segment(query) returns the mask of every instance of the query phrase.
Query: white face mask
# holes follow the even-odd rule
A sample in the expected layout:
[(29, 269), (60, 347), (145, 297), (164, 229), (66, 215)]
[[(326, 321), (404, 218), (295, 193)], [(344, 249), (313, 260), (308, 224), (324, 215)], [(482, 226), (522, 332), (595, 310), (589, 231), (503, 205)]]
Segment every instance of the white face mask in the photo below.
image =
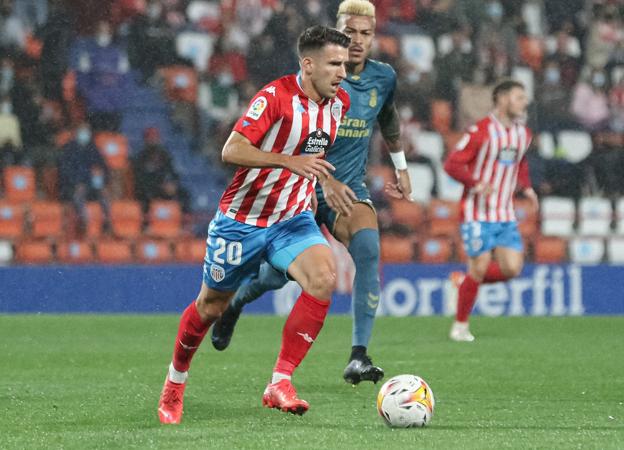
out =
[(76, 135), (76, 139), (79, 144), (84, 146), (85, 145), (90, 142), (91, 136), (91, 132), (88, 130), (90, 129), (82, 128), (77, 131)]
[(110, 34), (106, 34), (102, 33), (97, 35), (96, 40), (97, 44), (102, 47), (106, 47), (110, 44), (112, 40), (112, 36)]
[(152, 19), (156, 19), (160, 17), (162, 10), (161, 4), (153, 3), (147, 7), (147, 16)]
[(2, 102), (4, 103), (0, 104), (0, 114), (12, 114), (12, 104), (9, 102)]
[(234, 79), (232, 74), (228, 71), (224, 72), (221, 72), (218, 76), (218, 82), (221, 86), (228, 87), (232, 86), (234, 83)]

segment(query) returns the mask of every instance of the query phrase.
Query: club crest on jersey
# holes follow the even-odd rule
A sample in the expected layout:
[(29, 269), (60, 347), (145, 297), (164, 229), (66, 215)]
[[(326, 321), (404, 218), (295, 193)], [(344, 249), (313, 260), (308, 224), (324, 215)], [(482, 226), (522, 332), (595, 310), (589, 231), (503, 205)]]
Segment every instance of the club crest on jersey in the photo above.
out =
[(331, 113), (335, 121), (338, 122), (341, 120), (342, 109), (342, 105), (338, 103), (334, 103), (331, 108)]
[(499, 163), (505, 165), (510, 165), (515, 163), (519, 149), (511, 147), (512, 148), (504, 148), (500, 150), (499, 157)]
[(262, 96), (256, 99), (252, 104), (246, 114), (246, 116), (251, 118), (257, 121), (261, 116), (266, 108), (268, 103), (266, 97)]
[(210, 275), (213, 280), (218, 283), (219, 282), (223, 281), (225, 277), (225, 272), (224, 268), (215, 264), (212, 264), (210, 268)]
[(377, 106), (378, 96), (377, 89), (375, 88), (373, 88), (370, 93), (369, 106), (369, 107), (374, 108)]
[(317, 130), (309, 134), (304, 140), (301, 145), (301, 154), (316, 154), (321, 152), (325, 152), (329, 149), (330, 143), (330, 136), (319, 127)]

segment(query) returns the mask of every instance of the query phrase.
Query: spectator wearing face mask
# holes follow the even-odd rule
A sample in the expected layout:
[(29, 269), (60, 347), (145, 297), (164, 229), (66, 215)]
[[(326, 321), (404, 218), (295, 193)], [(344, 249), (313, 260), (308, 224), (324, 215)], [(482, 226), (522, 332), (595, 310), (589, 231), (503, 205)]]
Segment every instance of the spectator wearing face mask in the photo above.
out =
[(86, 220), (86, 202), (91, 201), (98, 201), (102, 204), (104, 211), (108, 211), (109, 196), (108, 191), (109, 171), (105, 161), (93, 142), (91, 129), (87, 123), (83, 123), (76, 129), (75, 138), (63, 148), (59, 161), (59, 177), (61, 193), (61, 198), (72, 203), (82, 223)]
[(572, 100), (571, 111), (575, 118), (589, 131), (598, 131), (603, 129), (608, 126), (610, 114), (606, 88), (607, 88), (607, 78), (604, 71), (595, 69), (590, 74), (588, 78), (579, 82), (574, 89)]
[(113, 42), (113, 31), (110, 24), (104, 20), (97, 23), (97, 30), (93, 38), (77, 42), (72, 51), (73, 66), (77, 69), (77, 84), (78, 90), (86, 102), (88, 118), (94, 130), (118, 131), (121, 119), (121, 110), (124, 104), (127, 93), (127, 88), (129, 64), (126, 54), (118, 45)]
[(549, 131), (555, 133), (561, 130), (578, 128), (578, 125), (570, 113), (570, 96), (569, 92), (561, 82), (561, 70), (559, 65), (556, 60), (551, 60), (546, 62), (541, 79), (537, 88), (536, 102), (538, 121), (540, 131)]
[(19, 149), (22, 145), (22, 139), (19, 120), (13, 112), (13, 106), (10, 97), (6, 96), (0, 99), (0, 146), (8, 143)]

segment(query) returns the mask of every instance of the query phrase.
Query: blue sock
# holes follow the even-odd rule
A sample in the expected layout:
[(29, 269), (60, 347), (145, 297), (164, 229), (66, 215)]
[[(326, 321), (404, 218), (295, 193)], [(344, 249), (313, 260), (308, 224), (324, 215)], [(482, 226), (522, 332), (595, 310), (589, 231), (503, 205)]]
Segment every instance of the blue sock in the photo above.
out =
[(348, 249), (354, 261), (356, 269), (353, 290), (352, 308), (353, 318), (353, 326), (352, 345), (367, 347), (371, 336), (374, 320), (380, 297), (379, 262), (380, 247), (378, 230), (368, 228), (357, 231), (352, 238)]
[(231, 307), (240, 313), (245, 305), (255, 300), (267, 291), (278, 289), (285, 285), (288, 281), (285, 274), (277, 270), (264, 260), (260, 266), (258, 274), (252, 278), (249, 282), (239, 287), (230, 303)]

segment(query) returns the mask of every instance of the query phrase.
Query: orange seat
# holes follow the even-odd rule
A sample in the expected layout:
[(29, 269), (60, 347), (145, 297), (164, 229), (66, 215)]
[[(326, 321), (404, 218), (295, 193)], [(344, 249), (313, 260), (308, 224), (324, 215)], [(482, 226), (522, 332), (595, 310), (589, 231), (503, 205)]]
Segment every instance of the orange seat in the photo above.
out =
[(197, 73), (193, 68), (185, 66), (172, 66), (161, 69), (165, 84), (165, 91), (169, 100), (196, 104), (198, 93), (198, 77)]
[(108, 239), (96, 241), (95, 246), (95, 254), (96, 258), (99, 262), (111, 264), (116, 264), (129, 263), (133, 262), (133, 254), (131, 244), (127, 241)]
[(44, 240), (25, 240), (16, 244), (16, 260), (21, 263), (28, 264), (44, 264), (53, 262), (53, 252), (51, 244)]
[(449, 262), (452, 255), (452, 247), (450, 239), (431, 237), (420, 242), (419, 249), (419, 261), (425, 264), (440, 264)]
[(144, 240), (138, 244), (136, 249), (137, 259), (141, 262), (151, 264), (157, 264), (171, 262), (173, 258), (173, 255), (170, 241), (148, 240)]
[(413, 261), (414, 257), (414, 244), (412, 238), (392, 235), (382, 235), (380, 242), (380, 258), (383, 263), (408, 263)]
[(97, 237), (101, 236), (103, 227), (104, 219), (104, 215), (101, 204), (98, 202), (88, 202), (86, 206), (86, 210), (87, 220), (85, 226), (85, 233), (87, 237)]
[(186, 239), (177, 243), (175, 247), (175, 261), (183, 263), (201, 263), (205, 257), (206, 249), (206, 239)]
[(95, 137), (95, 143), (106, 162), (109, 168), (114, 170), (128, 168), (128, 154), (129, 152), (127, 139), (124, 135), (110, 132), (100, 132)]
[(24, 226), (24, 210), (22, 205), (12, 203), (5, 201), (0, 201), (0, 238), (5, 238), (14, 239), (19, 237), (23, 234)]
[(61, 203), (52, 201), (37, 201), (32, 203), (30, 208), (31, 226), (31, 235), (36, 238), (51, 237), (58, 237), (62, 235), (64, 231), (63, 222), (63, 208)]
[(440, 133), (444, 134), (450, 131), (452, 126), (452, 118), (453, 111), (451, 103), (449, 101), (441, 100), (433, 100), (431, 104), (431, 122), (434, 129)]
[(538, 229), (538, 212), (532, 207), (532, 203), (527, 199), (517, 198), (519, 199), (514, 199), (514, 208), (519, 230), (523, 237), (535, 235)]
[(92, 245), (88, 242), (82, 241), (68, 241), (57, 244), (57, 255), (60, 262), (73, 264), (80, 263), (88, 263), (94, 261), (94, 254)]
[(456, 236), (459, 232), (460, 208), (457, 202), (446, 201), (433, 198), (428, 207), (429, 212), (428, 216), (429, 220), (429, 234), (432, 236)]
[(74, 137), (74, 133), (72, 130), (64, 129), (63, 129), (56, 134), (54, 140), (55, 138), (55, 146), (59, 149), (60, 149), (70, 142)]
[(14, 202), (30, 201), (34, 200), (36, 196), (36, 183), (35, 172), (33, 168), (25, 166), (8, 166), (4, 168), (3, 175), (3, 181), (6, 199)]
[(173, 238), (179, 236), (181, 232), (182, 222), (182, 212), (179, 203), (173, 201), (157, 200), (151, 202), (148, 215), (149, 217), (149, 231), (150, 235), (157, 237)]
[(566, 241), (563, 239), (555, 237), (546, 237), (540, 236), (535, 240), (534, 247), (534, 262), (542, 264), (549, 263), (559, 263), (565, 261), (567, 258), (567, 248)]
[(424, 221), (424, 216), (423, 207), (418, 203), (405, 200), (391, 200), (391, 213), (394, 223), (402, 225), (412, 231), (416, 231)]
[(128, 238), (137, 238), (141, 233), (143, 217), (141, 207), (137, 201), (129, 200), (117, 200), (112, 202), (110, 214), (111, 227), (114, 234), (119, 237)]

